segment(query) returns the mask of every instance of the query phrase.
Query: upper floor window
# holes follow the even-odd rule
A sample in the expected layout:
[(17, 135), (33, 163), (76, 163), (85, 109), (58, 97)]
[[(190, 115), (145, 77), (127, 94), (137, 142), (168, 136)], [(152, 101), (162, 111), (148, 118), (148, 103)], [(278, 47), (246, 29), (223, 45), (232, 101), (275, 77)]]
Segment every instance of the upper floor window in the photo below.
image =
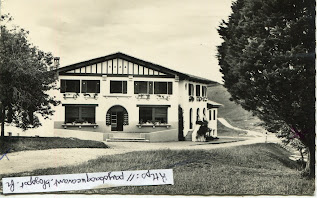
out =
[(196, 85), (196, 96), (201, 96), (200, 93), (200, 85)]
[(82, 80), (82, 93), (100, 93), (100, 81), (98, 80)]
[(110, 93), (118, 93), (127, 94), (127, 81), (110, 81)]
[(173, 92), (173, 86), (172, 82), (162, 82), (144, 81), (135, 81), (134, 84), (134, 94), (172, 94)]
[(153, 82), (151, 81), (135, 81), (134, 84), (134, 94), (153, 94)]
[(154, 85), (154, 94), (172, 94), (172, 82), (155, 82)]
[(203, 97), (207, 97), (207, 87), (206, 86), (202, 86), (202, 95)]
[(69, 92), (73, 92), (78, 93), (80, 92), (80, 80), (61, 80), (61, 93)]
[(188, 90), (189, 96), (193, 96), (194, 94), (194, 85), (193, 84), (189, 84), (189, 89)]

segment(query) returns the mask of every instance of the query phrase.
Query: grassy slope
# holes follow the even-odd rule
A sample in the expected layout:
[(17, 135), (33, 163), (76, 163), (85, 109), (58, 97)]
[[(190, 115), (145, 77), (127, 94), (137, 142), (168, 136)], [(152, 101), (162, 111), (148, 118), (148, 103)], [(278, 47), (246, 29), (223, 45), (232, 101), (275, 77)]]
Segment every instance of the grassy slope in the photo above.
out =
[[(269, 194), (274, 195), (278, 194), (285, 195), (312, 195), (314, 191), (314, 180), (308, 180), (300, 177), (296, 162), (292, 161), (288, 158), (289, 154), (286, 150), (275, 144), (257, 144), (253, 145), (215, 149), (209, 151), (199, 150), (185, 150), (177, 151), (171, 150), (149, 151), (136, 152), (119, 155), (102, 157), (77, 166), (39, 170), (31, 172), (11, 175), (10, 176), (52, 175), (57, 174), (84, 173), (129, 170), (166, 169), (173, 168), (174, 176), (174, 185), (130, 187), (122, 187), (81, 191), (75, 191), (72, 193), (89, 193), (112, 194), (179, 194), (188, 195), (193, 194), (208, 195), (212, 194), (224, 195)], [(0, 174), (0, 178), (6, 176)]]
[(19, 136), (21, 137), (0, 137), (0, 153), (5, 153), (9, 148), (11, 153), (12, 152), (30, 150), (42, 150), (46, 149), (63, 148), (109, 148), (102, 142), (87, 140), (81, 140), (74, 138), (70, 138), (48, 137), (23, 137)]
[(218, 110), (218, 117), (220, 117), (224, 118), (232, 125), (239, 128), (258, 131), (263, 131), (263, 128), (262, 128), (257, 125), (261, 122), (260, 121), (257, 117), (253, 116), (252, 113), (245, 110), (239, 105), (229, 100), (230, 96), (230, 94), (226, 89), (226, 88), (219, 84), (216, 85), (211, 87), (208, 87), (208, 97), (209, 99), (218, 103), (223, 104)]

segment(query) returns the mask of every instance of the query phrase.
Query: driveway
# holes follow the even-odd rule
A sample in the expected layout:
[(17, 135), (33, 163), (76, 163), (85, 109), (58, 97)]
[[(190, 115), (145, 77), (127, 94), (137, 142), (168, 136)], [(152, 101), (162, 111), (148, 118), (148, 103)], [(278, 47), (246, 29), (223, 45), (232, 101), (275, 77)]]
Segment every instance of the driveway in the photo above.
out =
[[(219, 139), (225, 139), (229, 140), (215, 145), (215, 142), (169, 142), (157, 143), (135, 142), (105, 142), (111, 148), (107, 149), (83, 148), (50, 149), (46, 150), (26, 151), (10, 153), (7, 154), (8, 159), (4, 157), (0, 161), (0, 174), (7, 174), (30, 171), (41, 169), (59, 167), (74, 165), (83, 163), (89, 160), (97, 158), (101, 156), (110, 155), (121, 154), (135, 151), (154, 150), (167, 149), (176, 150), (191, 149), (189, 150), (200, 149), (208, 150), (212, 149), (259, 143), (265, 143), (265, 137), (256, 137), (247, 139), (231, 138), (231, 142), (229, 137), (221, 137)], [(275, 138), (269, 136), (267, 142), (276, 142)]]

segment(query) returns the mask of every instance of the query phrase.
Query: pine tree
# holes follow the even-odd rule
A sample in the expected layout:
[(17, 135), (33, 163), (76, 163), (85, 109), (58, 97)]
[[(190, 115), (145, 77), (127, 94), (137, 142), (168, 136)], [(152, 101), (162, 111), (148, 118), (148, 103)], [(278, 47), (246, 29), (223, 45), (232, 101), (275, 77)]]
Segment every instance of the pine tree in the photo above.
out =
[(314, 177), (315, 153), (315, 0), (238, 0), (232, 4), (232, 12), (227, 22), (223, 21), (218, 30), (223, 42), (218, 48), (218, 58), (225, 85), (231, 95), (233, 100), (247, 110), (252, 112), (262, 120), (267, 130), (273, 132), (279, 132), (283, 138), (297, 138), (307, 147), (309, 159), (304, 172)]

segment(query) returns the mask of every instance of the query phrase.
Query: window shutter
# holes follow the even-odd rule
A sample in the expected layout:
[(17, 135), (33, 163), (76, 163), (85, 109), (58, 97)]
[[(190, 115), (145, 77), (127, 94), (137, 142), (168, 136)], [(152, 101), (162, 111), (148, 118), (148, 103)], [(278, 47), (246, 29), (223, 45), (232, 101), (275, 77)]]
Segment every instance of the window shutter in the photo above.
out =
[(96, 93), (100, 93), (100, 81), (97, 81), (96, 86)]
[(106, 115), (106, 125), (109, 125), (107, 126), (111, 125), (111, 116), (109, 111)]
[(139, 94), (139, 83), (138, 82), (134, 82), (134, 94)]
[(172, 95), (173, 93), (173, 87), (172, 82), (168, 82), (168, 94)]
[(129, 125), (128, 118), (128, 114), (126, 111), (124, 114), (124, 118), (123, 125)]
[(82, 83), (82, 93), (87, 93), (87, 81), (83, 80)]
[(61, 87), (60, 85), (61, 89), (60, 88), (61, 92), (61, 93), (65, 93), (66, 91), (66, 80), (61, 80)]
[(148, 82), (149, 84), (149, 90), (148, 94), (153, 94), (153, 81)]
[(123, 81), (122, 83), (124, 84), (122, 84), (123, 88), (123, 94), (127, 94), (127, 81)]

